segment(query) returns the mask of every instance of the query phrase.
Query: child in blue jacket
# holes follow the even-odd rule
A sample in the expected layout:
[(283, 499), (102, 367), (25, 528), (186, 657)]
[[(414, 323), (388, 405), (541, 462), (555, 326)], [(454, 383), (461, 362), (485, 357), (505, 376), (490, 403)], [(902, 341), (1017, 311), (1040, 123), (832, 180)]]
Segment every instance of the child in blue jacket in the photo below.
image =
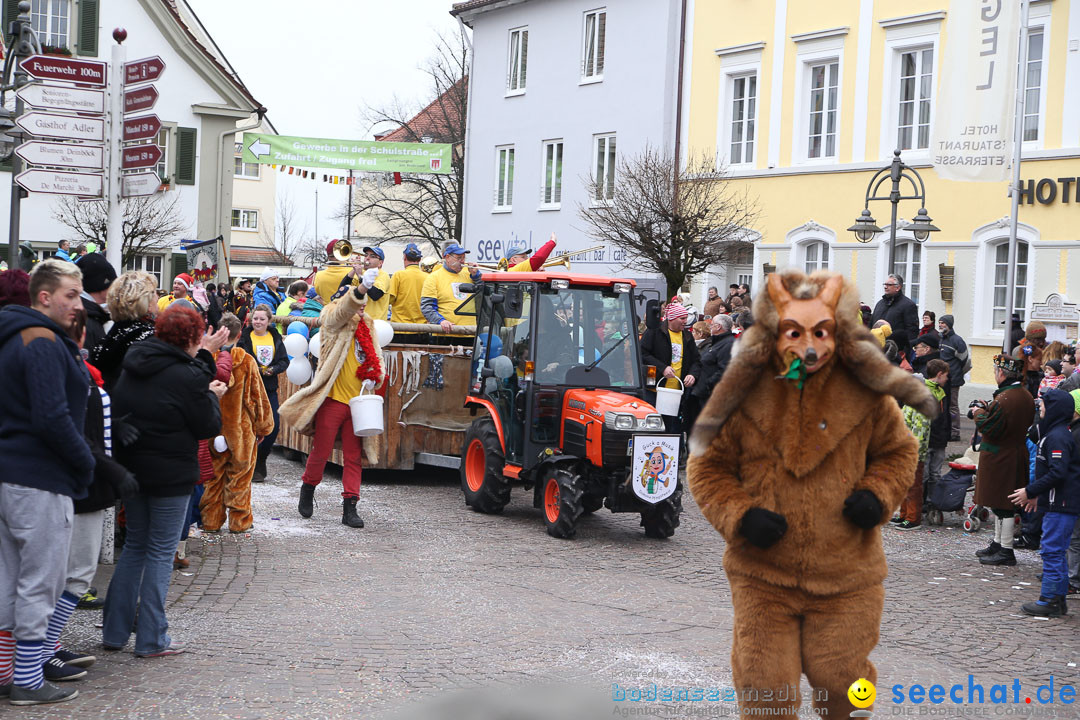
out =
[(1040, 599), (1024, 604), (1021, 609), (1025, 614), (1049, 617), (1059, 617), (1067, 612), (1065, 600), (1068, 587), (1066, 552), (1080, 509), (1080, 452), (1068, 427), (1075, 410), (1073, 398), (1063, 390), (1051, 389), (1045, 393), (1040, 410), (1039, 430), (1041, 438), (1036, 461), (1036, 476), (1034, 481), (1010, 495), (1009, 499), (1030, 512), (1040, 500), (1048, 507), (1043, 522), (1041, 553), (1043, 560), (1043, 576)]

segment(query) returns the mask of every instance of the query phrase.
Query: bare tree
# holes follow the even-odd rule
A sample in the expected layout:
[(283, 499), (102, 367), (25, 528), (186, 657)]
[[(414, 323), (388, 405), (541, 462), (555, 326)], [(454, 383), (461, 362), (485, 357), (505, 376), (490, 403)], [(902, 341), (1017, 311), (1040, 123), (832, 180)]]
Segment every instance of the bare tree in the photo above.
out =
[[(401, 177), (401, 184), (367, 182), (355, 186), (350, 224), (361, 214), (373, 221), (381, 241), (404, 240), (428, 242), (440, 256), (444, 243), (461, 240), (465, 160), (464, 149), (467, 103), (469, 48), (465, 35), (437, 35), (434, 54), (425, 67), (431, 86), (428, 102), (421, 104), (396, 99), (386, 107), (367, 107), (363, 115), (372, 128), (380, 128), (375, 137), (404, 142), (431, 142), (453, 144), (451, 174), (406, 174)], [(347, 213), (344, 209), (339, 217), (344, 218)]]
[(324, 238), (306, 237), (299, 242), (295, 250), (297, 259), (302, 260), (304, 266), (308, 267), (324, 265), (330, 259), (326, 251), (326, 244), (328, 241)]
[[(173, 192), (122, 200), (123, 217), (122, 228), (122, 266), (126, 267), (131, 258), (136, 256), (170, 249), (175, 246), (181, 236), (189, 231), (189, 225), (184, 221), (179, 206), (180, 194)], [(83, 202), (74, 197), (64, 196), (54, 204), (53, 217), (76, 235), (71, 239), (83, 242), (94, 242), (103, 248), (107, 243), (107, 208), (103, 201)]]
[(658, 273), (666, 279), (668, 297), (679, 291), (690, 277), (708, 272), (712, 265), (733, 262), (741, 250), (752, 246), (753, 228), (759, 213), (756, 201), (722, 169), (718, 170), (712, 157), (702, 154), (691, 156), (681, 170), (671, 153), (647, 147), (639, 154), (625, 158), (618, 163), (615, 182), (602, 185), (592, 179), (586, 181), (592, 202), (579, 206), (579, 215), (588, 225), (587, 231), (596, 238), (626, 252), (625, 269), (632, 267)]
[(276, 215), (272, 221), (263, 225), (262, 236), (265, 242), (281, 256), (283, 262), (291, 262), (294, 254), (300, 251), (301, 240), (308, 232), (306, 222), (301, 230), (300, 222), (294, 201), (290, 193), (284, 191), (277, 199)]

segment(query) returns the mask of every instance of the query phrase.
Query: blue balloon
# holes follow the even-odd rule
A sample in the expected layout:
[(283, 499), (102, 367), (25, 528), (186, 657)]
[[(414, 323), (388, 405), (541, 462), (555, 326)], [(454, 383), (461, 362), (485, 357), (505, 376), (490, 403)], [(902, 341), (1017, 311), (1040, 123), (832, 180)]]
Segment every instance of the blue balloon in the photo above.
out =
[(310, 335), (310, 331), (307, 325), (300, 321), (294, 321), (288, 325), (286, 335), (297, 333), (302, 335), (308, 339)]

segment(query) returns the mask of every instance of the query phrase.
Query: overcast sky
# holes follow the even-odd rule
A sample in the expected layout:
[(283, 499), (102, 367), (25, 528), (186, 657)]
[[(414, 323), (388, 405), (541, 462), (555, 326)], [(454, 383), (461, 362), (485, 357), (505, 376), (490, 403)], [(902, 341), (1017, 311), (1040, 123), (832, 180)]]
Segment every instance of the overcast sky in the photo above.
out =
[[(433, 39), (437, 32), (457, 32), (458, 22), (449, 15), (452, 0), (306, 0), (186, 0), (252, 93), (268, 110), (268, 116), (280, 134), (338, 139), (372, 139), (360, 111), (365, 104), (380, 105), (398, 97), (427, 104), (430, 88), (421, 66), (433, 53)], [(329, 217), (345, 203), (346, 188), (279, 175), (278, 192), (289, 194), (310, 223), (309, 232), (314, 232), (314, 185), (319, 187), (319, 237), (341, 237), (344, 227)]]

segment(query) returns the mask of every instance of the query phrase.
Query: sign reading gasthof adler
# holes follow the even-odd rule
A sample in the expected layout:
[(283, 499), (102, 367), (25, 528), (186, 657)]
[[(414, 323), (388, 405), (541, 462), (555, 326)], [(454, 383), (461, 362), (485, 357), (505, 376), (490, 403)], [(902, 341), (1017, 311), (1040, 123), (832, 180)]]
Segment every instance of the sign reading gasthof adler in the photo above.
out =
[(938, 104), (930, 146), (933, 166), (940, 178), (961, 181), (1007, 181), (1013, 146), (1014, 107), (1020, 3), (1007, 0), (951, 0), (948, 13), (942, 78), (937, 92)]

